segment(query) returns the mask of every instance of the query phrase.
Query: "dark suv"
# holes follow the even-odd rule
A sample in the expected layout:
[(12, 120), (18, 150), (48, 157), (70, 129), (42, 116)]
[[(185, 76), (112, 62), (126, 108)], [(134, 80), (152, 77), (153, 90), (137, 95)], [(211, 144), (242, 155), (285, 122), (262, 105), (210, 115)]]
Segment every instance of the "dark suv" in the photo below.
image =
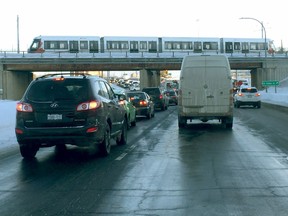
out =
[(147, 93), (151, 98), (154, 103), (155, 108), (160, 108), (162, 110), (167, 110), (167, 109), (169, 105), (169, 99), (165, 93), (166, 92), (162, 91), (159, 87), (146, 87), (142, 89), (142, 91)]
[(51, 75), (40, 77), (31, 82), (19, 103), (17, 103), (16, 126), (15, 130), (18, 143), (19, 143), (21, 155), (25, 158), (34, 158), (40, 147), (46, 147), (55, 146), (60, 150), (65, 150), (67, 144), (88, 148), (90, 153), (99, 150), (102, 155), (109, 155), (111, 146), (109, 138), (114, 138), (119, 146), (127, 143), (127, 116), (124, 108), (120, 104), (112, 89), (106, 80), (95, 76), (83, 75), (77, 76), (65, 75), (61, 75)]

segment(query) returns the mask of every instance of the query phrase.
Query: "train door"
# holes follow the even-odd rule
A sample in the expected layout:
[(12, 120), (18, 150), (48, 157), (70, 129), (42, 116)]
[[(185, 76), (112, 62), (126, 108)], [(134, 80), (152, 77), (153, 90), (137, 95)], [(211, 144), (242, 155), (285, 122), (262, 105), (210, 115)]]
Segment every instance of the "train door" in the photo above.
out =
[(225, 42), (225, 53), (233, 53), (233, 42)]
[(69, 48), (70, 52), (74, 53), (75, 52), (79, 52), (79, 47), (78, 43), (79, 45), (78, 41), (69, 41)]
[(152, 53), (156, 53), (157, 51), (157, 41), (148, 41), (148, 52)]
[(92, 53), (98, 53), (99, 51), (99, 45), (98, 41), (90, 41), (89, 44), (89, 51)]
[(242, 53), (249, 53), (249, 43), (247, 42), (242, 42)]
[(138, 53), (139, 52), (139, 48), (138, 41), (130, 41), (130, 53)]
[(201, 53), (202, 51), (202, 42), (198, 41), (194, 42), (194, 52), (197, 53)]

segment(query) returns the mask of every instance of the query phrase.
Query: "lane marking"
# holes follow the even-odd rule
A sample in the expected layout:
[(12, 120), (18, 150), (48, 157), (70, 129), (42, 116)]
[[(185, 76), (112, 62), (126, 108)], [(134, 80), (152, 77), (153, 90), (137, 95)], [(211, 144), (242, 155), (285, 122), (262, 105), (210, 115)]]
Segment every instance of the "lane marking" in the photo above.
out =
[(136, 147), (136, 145), (132, 145), (125, 151), (127, 152), (124, 152), (119, 156), (114, 160), (116, 160), (120, 161), (121, 160), (130, 152)]

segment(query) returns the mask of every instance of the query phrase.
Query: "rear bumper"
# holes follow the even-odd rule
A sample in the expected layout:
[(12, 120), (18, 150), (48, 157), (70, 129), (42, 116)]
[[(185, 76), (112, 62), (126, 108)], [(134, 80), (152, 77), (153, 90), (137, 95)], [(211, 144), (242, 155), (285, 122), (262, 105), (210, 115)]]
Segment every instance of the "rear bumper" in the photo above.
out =
[[(52, 146), (60, 144), (68, 144), (75, 145), (81, 147), (89, 147), (93, 143), (99, 143), (102, 141), (103, 137), (102, 127), (100, 126), (91, 125), (84, 127), (65, 127), (43, 128), (34, 128), (16, 127), (16, 137), (19, 145), (24, 144), (33, 144), (38, 145), (43, 147), (48, 146)], [(94, 129), (90, 132), (86, 131), (90, 129)], [(20, 130), (23, 133), (19, 133)]]

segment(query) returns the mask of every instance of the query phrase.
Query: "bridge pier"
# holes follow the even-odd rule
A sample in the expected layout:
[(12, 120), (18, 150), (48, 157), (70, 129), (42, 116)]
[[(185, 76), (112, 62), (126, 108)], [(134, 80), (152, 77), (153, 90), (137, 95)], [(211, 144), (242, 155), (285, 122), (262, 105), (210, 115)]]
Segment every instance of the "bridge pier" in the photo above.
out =
[(141, 70), (140, 71), (140, 87), (141, 91), (144, 87), (156, 87), (160, 86), (160, 70), (149, 70), (143, 69)]
[(27, 87), (32, 80), (33, 78), (33, 74), (31, 73), (16, 71), (7, 71), (3, 69), (0, 64), (0, 99), (19, 100), (21, 99)]

